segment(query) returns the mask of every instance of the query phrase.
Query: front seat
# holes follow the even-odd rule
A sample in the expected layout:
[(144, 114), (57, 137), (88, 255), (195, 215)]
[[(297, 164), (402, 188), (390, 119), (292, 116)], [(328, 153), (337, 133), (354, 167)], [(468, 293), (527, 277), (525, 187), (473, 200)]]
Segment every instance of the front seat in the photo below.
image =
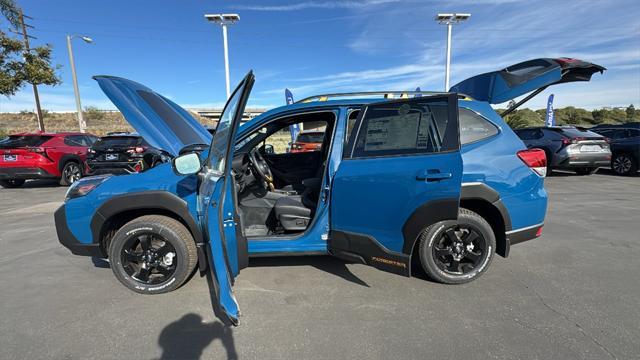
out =
[(314, 179), (312, 184), (305, 184), (305, 190), (301, 195), (287, 196), (282, 197), (277, 200), (274, 207), (276, 217), (280, 222), (283, 228), (288, 231), (304, 231), (308, 226), (312, 218), (316, 208), (320, 190), (320, 179)]

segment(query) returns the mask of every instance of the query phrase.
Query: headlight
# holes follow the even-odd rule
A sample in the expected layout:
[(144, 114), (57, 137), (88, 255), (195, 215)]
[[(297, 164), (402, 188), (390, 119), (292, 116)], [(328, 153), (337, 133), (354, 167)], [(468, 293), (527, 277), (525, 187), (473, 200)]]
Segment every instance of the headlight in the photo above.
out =
[(107, 180), (111, 175), (99, 175), (80, 179), (73, 183), (69, 188), (65, 196), (65, 201), (86, 195), (97, 187), (103, 182)]

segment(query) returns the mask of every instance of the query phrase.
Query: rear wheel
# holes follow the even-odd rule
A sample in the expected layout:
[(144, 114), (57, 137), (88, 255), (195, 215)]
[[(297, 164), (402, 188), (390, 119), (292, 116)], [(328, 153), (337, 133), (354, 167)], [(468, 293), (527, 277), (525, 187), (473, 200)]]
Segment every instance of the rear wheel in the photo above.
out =
[(61, 177), (59, 183), (63, 186), (68, 186), (82, 177), (82, 170), (79, 164), (74, 161), (68, 161), (63, 168)]
[(25, 179), (12, 179), (8, 180), (0, 180), (0, 186), (4, 188), (16, 188), (20, 187), (25, 183)]
[(137, 218), (126, 224), (117, 231), (112, 240), (109, 247), (109, 256), (112, 270), (119, 281), (128, 288), (136, 292), (146, 294), (157, 294), (169, 292), (175, 290), (185, 282), (194, 270), (197, 262), (197, 255), (195, 243), (190, 233), (183, 224), (172, 218), (156, 215), (149, 215)]
[(469, 282), (476, 279), (486, 271), (492, 260), (495, 250), (495, 236), (491, 227), (486, 220), (476, 213), (466, 209), (461, 208), (457, 220), (451, 221), (441, 221), (425, 229), (420, 238), (419, 254), (422, 266), (430, 279), (447, 284), (460, 284)]
[(626, 154), (616, 154), (611, 161), (611, 168), (616, 174), (628, 176), (636, 173), (638, 169), (638, 165), (630, 155)]
[(574, 171), (579, 175), (590, 175), (594, 173), (599, 169), (597, 168), (588, 167), (584, 167), (582, 168), (576, 168)]

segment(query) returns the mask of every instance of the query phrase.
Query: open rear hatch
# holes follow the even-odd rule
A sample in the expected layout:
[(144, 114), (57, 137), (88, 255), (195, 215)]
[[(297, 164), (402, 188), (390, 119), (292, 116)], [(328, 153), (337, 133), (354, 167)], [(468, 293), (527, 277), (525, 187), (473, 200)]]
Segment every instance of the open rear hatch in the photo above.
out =
[(576, 59), (566, 58), (540, 58), (519, 63), (500, 70), (474, 76), (451, 87), (449, 91), (462, 93), (480, 101), (485, 101), (491, 104), (497, 104), (509, 101), (527, 93), (534, 92), (506, 111), (510, 112), (550, 86), (556, 84), (581, 81), (589, 81), (594, 73), (598, 72), (602, 73), (606, 68), (592, 63)]

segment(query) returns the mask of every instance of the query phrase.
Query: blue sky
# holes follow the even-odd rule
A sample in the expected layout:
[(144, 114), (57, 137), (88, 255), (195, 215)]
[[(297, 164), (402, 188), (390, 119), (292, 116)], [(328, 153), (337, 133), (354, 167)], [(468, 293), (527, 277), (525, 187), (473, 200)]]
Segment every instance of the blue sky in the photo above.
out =
[[(564, 84), (549, 89), (529, 103), (530, 107), (543, 108), (549, 93), (555, 93), (555, 107), (571, 106), (591, 107), (640, 105), (640, 3), (636, 0), (600, 1), (584, 0), (562, 1), (478, 0), (436, 1), (357, 0), (337, 1), (286, 1), (268, 0), (236, 1), (168, 0), (52, 1), (18, 0), (19, 5), (33, 18), (35, 44), (51, 43), (54, 47), (53, 60), (62, 66), (59, 72), (64, 84), (54, 87), (40, 86), (43, 108), (55, 111), (73, 110), (75, 106), (65, 41), (65, 34), (85, 34), (95, 39), (91, 46), (76, 39), (74, 49), (83, 105), (108, 109), (113, 107), (90, 76), (98, 74), (118, 75), (138, 81), (186, 107), (221, 106), (225, 99), (221, 29), (203, 19), (205, 13), (238, 12), (242, 20), (229, 29), (231, 76), (232, 87), (251, 68), (258, 78), (248, 106), (271, 107), (284, 104), (284, 87), (291, 88), (296, 99), (313, 94), (338, 91), (411, 90), (418, 86), (425, 90), (442, 90), (444, 81), (445, 28), (432, 20), (437, 12), (468, 12), (473, 15), (468, 22), (454, 27), (451, 84), (471, 76), (535, 57), (574, 57), (600, 64), (608, 68), (604, 75), (595, 74), (590, 83)], [(34, 108), (31, 91), (29, 86), (12, 98), (0, 97), (0, 112)], [(6, 30), (6, 21), (0, 24)]]

